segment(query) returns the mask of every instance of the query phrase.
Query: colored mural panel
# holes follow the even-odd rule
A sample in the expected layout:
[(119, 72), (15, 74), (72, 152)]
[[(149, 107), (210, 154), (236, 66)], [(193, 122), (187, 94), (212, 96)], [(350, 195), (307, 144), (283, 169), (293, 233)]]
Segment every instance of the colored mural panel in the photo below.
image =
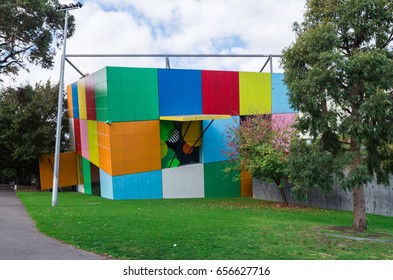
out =
[(205, 193), (205, 197), (240, 197), (240, 181), (234, 181), (233, 178), (239, 175), (234, 172), (229, 173), (231, 174), (225, 174), (224, 170), (226, 166), (226, 161), (222, 162), (218, 162), (208, 163), (204, 164), (204, 177)]
[(98, 133), (98, 154), (100, 167), (107, 173), (113, 176), (139, 172), (143, 172), (161, 169), (161, 149), (160, 140), (159, 121), (143, 121), (139, 122), (123, 122), (108, 124), (99, 122), (97, 127)]
[(86, 159), (83, 156), (82, 158), (82, 167), (83, 175), (84, 189), (84, 193), (88, 194), (92, 194), (92, 186), (91, 177), (90, 162)]
[(90, 161), (97, 166), (99, 166), (99, 158), (98, 139), (98, 135), (97, 122), (95, 121), (89, 121), (88, 119), (87, 123), (88, 135), (88, 141), (89, 157)]
[(203, 163), (223, 161), (228, 159), (229, 148), (228, 147), (227, 131), (232, 128), (238, 127), (239, 123), (239, 117), (232, 117), (228, 119), (215, 120), (208, 128), (209, 123), (212, 121), (203, 121), (203, 128), (204, 130), (208, 127), (205, 133), (203, 137), (202, 154), (202, 161)]
[(73, 118), (69, 118), (68, 120), (69, 126), (69, 133), (70, 147), (71, 151), (76, 151), (75, 140), (75, 135), (74, 120)]
[(159, 119), (158, 91), (157, 76), (157, 69), (139, 68), (107, 67), (107, 79), (108, 117), (111, 122), (132, 121), (157, 120)]
[(187, 164), (198, 163), (200, 162), (200, 147), (202, 144), (202, 138), (200, 137), (202, 133), (202, 122), (200, 121), (183, 122), (161, 121), (160, 124), (160, 128), (161, 164), (162, 168), (169, 168), (182, 166)]
[(272, 111), (272, 101), (271, 74), (267, 73), (262, 73), (240, 72), (239, 75), (240, 101), (240, 115), (266, 114), (270, 114)]
[(111, 155), (110, 134), (109, 125), (103, 122), (97, 122), (97, 136), (98, 146), (99, 166), (100, 168), (110, 175), (112, 175), (112, 166)]
[(79, 110), (78, 93), (78, 85), (76, 81), (75, 83), (71, 84), (72, 98), (72, 105), (73, 113), (72, 113), (74, 118), (78, 118), (79, 120)]
[(82, 153), (81, 139), (80, 128), (80, 120), (76, 118), (74, 118), (74, 126), (75, 144), (75, 149), (77, 153), (81, 155)]
[(94, 73), (94, 90), (95, 96), (96, 116), (96, 120), (99, 121), (105, 122), (109, 120), (108, 111), (107, 89), (106, 74), (106, 68), (104, 68)]
[(204, 171), (203, 164), (195, 164), (191, 165), (183, 166), (178, 168), (164, 169), (162, 171), (163, 198), (200, 198), (204, 197)]
[(203, 114), (226, 114), (230, 115), (235, 116), (239, 114), (239, 72), (219, 71), (214, 71), (202, 70), (202, 88)]
[(239, 194), (243, 197), (251, 197), (253, 196), (252, 181), (252, 175), (247, 171), (242, 171), (241, 174), (241, 194)]
[(273, 114), (282, 113), (291, 113), (295, 112), (295, 110), (291, 108), (291, 106), (289, 102), (288, 93), (288, 89), (284, 82), (284, 74), (282, 73), (273, 73), (272, 76), (272, 110)]
[(71, 118), (73, 118), (73, 111), (72, 94), (72, 87), (73, 86), (69, 85), (66, 87), (67, 99), (68, 113), (68, 117)]
[(113, 195), (114, 199), (157, 199), (162, 198), (162, 178), (161, 171), (160, 170), (156, 171), (146, 172), (117, 176), (113, 176)]
[(113, 183), (112, 176), (107, 173), (101, 169), (99, 170), (100, 174), (100, 189), (101, 197), (109, 199), (116, 199), (113, 195)]
[(81, 145), (81, 155), (85, 158), (89, 160), (90, 158), (89, 154), (88, 137), (88, 133), (87, 120), (83, 120), (81, 119), (79, 120), (80, 126)]
[(94, 74), (85, 77), (85, 83), (86, 103), (86, 110), (87, 120), (96, 120), (96, 109), (95, 90), (95, 85)]
[(85, 83), (85, 79), (83, 78), (79, 80), (78, 80), (77, 84), (78, 90), (78, 96), (79, 114), (79, 118), (85, 120), (87, 119), (86, 99)]
[[(59, 175), (58, 182), (60, 187), (64, 187), (75, 186), (78, 182), (77, 178), (76, 161), (75, 152), (69, 152), (67, 153), (61, 153), (60, 156), (59, 171)], [(52, 189), (53, 185), (53, 177), (54, 155), (45, 155), (40, 158), (39, 162), (40, 182), (40, 186), (41, 190), (47, 190)]]
[(183, 115), (202, 114), (202, 95), (201, 74), (201, 70), (189, 70), (167, 69), (158, 69), (159, 104), (159, 108), (160, 116)]

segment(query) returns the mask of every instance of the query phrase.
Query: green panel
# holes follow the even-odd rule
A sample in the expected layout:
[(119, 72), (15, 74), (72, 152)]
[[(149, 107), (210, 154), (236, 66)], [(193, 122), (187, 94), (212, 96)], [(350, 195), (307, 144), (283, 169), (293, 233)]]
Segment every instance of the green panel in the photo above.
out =
[(229, 174), (225, 174), (224, 170), (226, 166), (226, 161), (216, 162), (208, 163), (204, 164), (204, 179), (205, 193), (205, 197), (240, 197), (240, 180), (235, 181), (234, 179), (237, 175), (234, 171)]
[(122, 83), (120, 81), (114, 80), (116, 81), (110, 80), (108, 80), (107, 83), (107, 94), (108, 96), (117, 95), (121, 95), (122, 93)]
[(96, 86), (96, 117), (98, 121), (109, 121), (113, 122), (134, 121), (155, 120), (159, 120), (159, 109), (158, 88), (157, 69), (136, 68), (118, 67), (106, 67), (105, 72), (106, 80)]
[(121, 79), (121, 75), (122, 67), (106, 67), (106, 76), (108, 83), (114, 81), (120, 81)]
[(92, 194), (91, 174), (90, 169), (90, 162), (86, 159), (82, 157), (82, 167), (83, 171), (84, 187), (84, 192), (87, 194)]

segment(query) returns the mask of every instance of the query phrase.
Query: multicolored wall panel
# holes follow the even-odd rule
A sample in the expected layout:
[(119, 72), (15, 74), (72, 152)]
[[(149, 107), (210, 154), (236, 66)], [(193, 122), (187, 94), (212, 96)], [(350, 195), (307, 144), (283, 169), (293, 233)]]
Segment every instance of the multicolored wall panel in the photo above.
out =
[[(67, 91), (71, 132), (77, 159), (78, 190), (87, 194), (97, 195), (110, 199), (148, 199), (252, 196), (251, 187), (252, 176), (247, 172), (226, 174), (224, 170), (228, 161), (228, 130), (238, 126), (240, 117), (255, 114), (273, 114), (272, 121), (278, 123), (291, 123), (295, 115), (288, 105), (286, 88), (283, 84), (283, 75), (277, 74), (225, 71), (106, 67), (68, 86)], [(241, 181), (233, 179), (241, 176)]]
[(271, 84), (271, 73), (263, 73), (239, 72), (239, 81), (240, 111), (240, 115), (270, 114), (271, 114), (272, 110), (272, 97), (271, 93), (272, 89)]
[(158, 69), (159, 102), (159, 106), (160, 116), (185, 115), (202, 114), (202, 95), (201, 74), (201, 70), (186, 70), (164, 69)]
[(239, 72), (221, 71), (214, 71), (202, 70), (202, 88), (203, 110), (203, 114), (225, 114), (235, 116), (239, 115)]

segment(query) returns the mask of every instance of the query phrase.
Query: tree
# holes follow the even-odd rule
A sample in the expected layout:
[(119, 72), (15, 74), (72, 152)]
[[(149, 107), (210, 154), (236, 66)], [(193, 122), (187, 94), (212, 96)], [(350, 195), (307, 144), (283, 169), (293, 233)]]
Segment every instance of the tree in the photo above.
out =
[[(27, 69), (26, 62), (42, 66), (44, 68), (52, 68), (54, 57), (56, 53), (56, 44), (58, 48), (63, 41), (64, 13), (56, 11), (57, 0), (2, 0), (0, 6), (0, 75), (16, 75), (20, 69)], [(73, 35), (75, 28), (74, 17), (70, 15), (69, 20), (68, 37)]]
[(284, 181), (287, 177), (286, 171), (287, 167), (290, 142), (293, 137), (294, 132), (284, 120), (279, 118), (274, 121), (271, 116), (263, 115), (246, 116), (240, 123), (229, 126), (226, 132), (226, 139), (228, 139), (228, 145), (229, 149), (226, 153), (229, 159), (227, 167), (227, 172), (234, 170), (239, 172), (244, 169), (250, 172), (254, 178), (262, 180), (273, 181), (279, 190), (283, 203), (289, 204), (284, 189)]
[[(0, 91), (0, 171), (3, 178), (13, 181), (17, 184), (29, 185), (32, 178), (38, 178), (38, 160), (40, 156), (44, 154), (53, 153), (55, 146), (55, 133), (57, 113), (57, 99), (58, 85), (52, 85), (49, 81), (45, 84), (36, 84), (34, 88), (29, 85), (21, 86), (17, 88), (8, 88)], [(66, 136), (63, 132), (62, 138), (63, 148), (67, 150), (67, 143)], [(67, 126), (69, 122), (64, 117), (62, 125)], [(67, 108), (64, 108), (64, 115), (65, 115)]]
[[(393, 5), (391, 0), (308, 0), (304, 20), (301, 24), (295, 22), (296, 41), (283, 51), (282, 61), (285, 73), (285, 81), (289, 89), (289, 98), (294, 108), (304, 113), (303, 117), (298, 120), (297, 126), (300, 131), (310, 136), (315, 145), (304, 149), (311, 149), (325, 158), (329, 158), (333, 161), (330, 167), (333, 174), (322, 173), (319, 181), (332, 182), (332, 178), (345, 189), (353, 190), (354, 204), (354, 219), (353, 228), (357, 231), (365, 231), (367, 226), (363, 185), (376, 177), (379, 183), (388, 184), (391, 164), (386, 164), (390, 145), (393, 139), (393, 54), (392, 50), (393, 30)], [(302, 181), (309, 186), (313, 185), (312, 178), (300, 166), (291, 173), (298, 183)], [(325, 169), (321, 162), (315, 161), (319, 169)], [(300, 173), (304, 178), (298, 178)]]

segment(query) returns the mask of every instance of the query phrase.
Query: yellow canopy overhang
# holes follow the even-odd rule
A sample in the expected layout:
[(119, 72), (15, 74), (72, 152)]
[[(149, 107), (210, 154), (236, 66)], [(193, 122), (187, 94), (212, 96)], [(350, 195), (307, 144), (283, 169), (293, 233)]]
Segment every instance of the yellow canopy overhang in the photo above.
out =
[(160, 116), (160, 120), (171, 121), (178, 121), (182, 122), (191, 121), (212, 120), (219, 119), (227, 119), (231, 117), (230, 115), (207, 114), (199, 114), (197, 115), (187, 115), (167, 116)]

